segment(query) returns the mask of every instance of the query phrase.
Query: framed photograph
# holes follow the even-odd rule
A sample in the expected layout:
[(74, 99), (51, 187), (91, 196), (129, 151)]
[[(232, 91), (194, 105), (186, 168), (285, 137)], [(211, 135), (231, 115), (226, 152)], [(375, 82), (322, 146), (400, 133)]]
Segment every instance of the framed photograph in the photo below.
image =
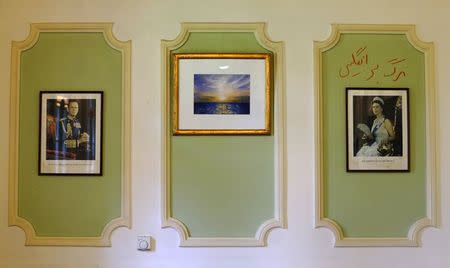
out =
[(409, 111), (408, 88), (346, 88), (347, 120), (347, 171), (401, 171), (405, 172), (409, 171)]
[(270, 54), (174, 54), (173, 85), (173, 135), (267, 135), (271, 134), (271, 59)]
[(99, 91), (59, 91), (40, 91), (40, 98), (39, 172), (39, 175), (102, 175), (102, 118), (103, 92)]

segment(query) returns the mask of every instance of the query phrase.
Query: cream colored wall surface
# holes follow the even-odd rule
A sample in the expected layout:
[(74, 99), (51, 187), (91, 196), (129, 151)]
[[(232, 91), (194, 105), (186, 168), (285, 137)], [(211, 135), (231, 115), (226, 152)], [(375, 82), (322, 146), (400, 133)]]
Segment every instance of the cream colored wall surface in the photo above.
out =
[[(64, 268), (68, 267), (109, 268), (171, 267), (220, 268), (224, 267), (341, 268), (450, 268), (450, 164), (450, 140), (450, 123), (446, 118), (450, 111), (450, 79), (447, 62), (450, 57), (450, 36), (448, 32), (450, 5), (447, 1), (391, 0), (370, 1), (289, 0), (235, 0), (219, 1), (213, 0), (165, 1), (135, 0), (124, 1), (114, 0), (41, 0), (0, 0), (0, 124), (0, 175), (0, 268)], [(180, 248), (178, 235), (174, 229), (161, 229), (161, 110), (161, 64), (160, 39), (175, 39), (183, 21), (196, 22), (268, 22), (268, 34), (272, 40), (285, 42), (286, 48), (287, 141), (288, 229), (275, 229), (269, 235), (267, 248)], [(434, 41), (436, 53), (436, 84), (438, 99), (438, 134), (441, 198), (441, 229), (427, 229), (422, 233), (422, 248), (333, 248), (333, 235), (327, 229), (314, 229), (314, 164), (313, 40), (325, 40), (330, 32), (330, 23), (344, 23), (393, 23), (416, 24), (418, 36), (424, 41)], [(30, 22), (115, 22), (114, 33), (121, 40), (132, 39), (132, 114), (133, 118), (132, 155), (132, 201), (133, 229), (119, 228), (112, 235), (112, 248), (43, 247), (24, 247), (24, 232), (16, 227), (7, 227), (8, 181), (8, 138), (11, 41), (26, 39)], [(151, 252), (136, 251), (136, 236), (148, 234), (154, 238), (155, 246)]]

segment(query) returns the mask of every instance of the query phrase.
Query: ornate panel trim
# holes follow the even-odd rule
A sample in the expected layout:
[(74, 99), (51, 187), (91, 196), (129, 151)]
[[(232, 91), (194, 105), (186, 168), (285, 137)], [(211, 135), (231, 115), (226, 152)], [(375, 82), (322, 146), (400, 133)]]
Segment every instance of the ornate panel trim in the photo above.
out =
[[(130, 75), (131, 61), (131, 41), (121, 41), (116, 39), (112, 31), (113, 23), (35, 23), (31, 24), (29, 36), (23, 41), (13, 41), (11, 53), (11, 95), (10, 104), (11, 108), (10, 121), (10, 145), (9, 182), (9, 211), (8, 218), (9, 226), (18, 226), (24, 230), (26, 237), (25, 245), (64, 246), (111, 246), (111, 242), (110, 238), (113, 231), (120, 226), (131, 228), (131, 123), (131, 79)], [(122, 119), (122, 176), (121, 209), (121, 217), (110, 221), (104, 228), (100, 237), (44, 237), (36, 235), (35, 229), (31, 223), (18, 215), (18, 179), (19, 157), (18, 153), (19, 147), (19, 105), (20, 83), (20, 65), (21, 53), (33, 47), (38, 41), (40, 32), (101, 32), (109, 46), (116, 50), (120, 51), (122, 55), (122, 104), (123, 108)]]
[[(421, 231), (427, 227), (438, 227), (439, 223), (439, 210), (440, 212), (438, 185), (438, 159), (439, 151), (436, 145), (437, 135), (435, 131), (437, 119), (436, 97), (434, 81), (434, 47), (432, 42), (423, 42), (417, 37), (414, 25), (375, 25), (353, 24), (333, 24), (330, 36), (326, 41), (314, 41), (315, 87), (315, 124), (316, 138), (315, 142), (316, 150), (316, 168), (315, 205), (316, 209), (315, 224), (316, 228), (323, 227), (328, 228), (333, 234), (335, 238), (335, 246), (392, 246), (413, 247), (420, 246), (420, 241)], [(426, 152), (427, 156), (426, 167), (427, 217), (420, 219), (410, 226), (407, 237), (387, 237), (377, 238), (367, 237), (355, 238), (345, 237), (342, 229), (337, 222), (325, 217), (324, 210), (324, 177), (323, 165), (324, 161), (323, 148), (323, 116), (322, 109), (323, 105), (322, 64), (322, 53), (334, 47), (338, 42), (343, 33), (396, 34), (404, 34), (411, 45), (424, 54), (425, 60), (425, 83), (426, 105)]]
[[(267, 36), (265, 23), (181, 23), (181, 33), (173, 40), (162, 40), (161, 44), (162, 64), (162, 92), (163, 114), (162, 127), (163, 131), (162, 140), (163, 147), (162, 154), (162, 215), (162, 226), (174, 228), (179, 233), (180, 239), (180, 246), (188, 247), (229, 246), (265, 246), (269, 231), (275, 228), (286, 228), (286, 196), (285, 175), (286, 171), (285, 162), (285, 136), (284, 131), (285, 125), (284, 116), (285, 112), (284, 79), (284, 44), (281, 42), (273, 42)], [(252, 32), (261, 46), (271, 51), (274, 55), (274, 130), (276, 159), (275, 168), (276, 172), (274, 189), (275, 193), (275, 217), (266, 221), (260, 226), (256, 232), (255, 237), (251, 238), (204, 237), (198, 238), (191, 237), (188, 228), (180, 221), (172, 217), (171, 206), (171, 198), (170, 187), (171, 183), (170, 164), (171, 155), (170, 140), (171, 135), (170, 122), (170, 52), (184, 46), (191, 32)]]

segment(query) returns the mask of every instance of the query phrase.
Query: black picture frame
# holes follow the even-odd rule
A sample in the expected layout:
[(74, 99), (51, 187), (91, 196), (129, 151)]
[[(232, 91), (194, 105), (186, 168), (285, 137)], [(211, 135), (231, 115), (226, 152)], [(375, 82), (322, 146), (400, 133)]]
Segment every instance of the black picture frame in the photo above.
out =
[(347, 172), (410, 172), (410, 153), (409, 88), (380, 88), (346, 87), (346, 164)]
[(38, 171), (38, 175), (65, 176), (69, 175), (84, 176), (102, 176), (103, 172), (103, 91), (40, 91), (39, 98), (39, 126)]

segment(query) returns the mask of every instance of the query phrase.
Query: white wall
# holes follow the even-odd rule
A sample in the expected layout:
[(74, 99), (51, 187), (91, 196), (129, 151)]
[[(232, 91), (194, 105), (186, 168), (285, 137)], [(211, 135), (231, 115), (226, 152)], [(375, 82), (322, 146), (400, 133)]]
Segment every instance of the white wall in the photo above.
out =
[[(0, 267), (131, 267), (135, 268), (144, 267), (244, 267), (383, 268), (433, 268), (450, 267), (450, 223), (449, 204), (450, 184), (449, 173), (450, 121), (446, 120), (450, 110), (450, 79), (448, 62), (450, 58), (450, 5), (447, 1), (391, 0), (368, 1), (335, 0), (221, 0), (127, 0), (0, 0), (0, 124), (0, 189)], [(175, 39), (182, 21), (268, 22), (268, 32), (272, 40), (284, 41), (286, 46), (286, 71), (288, 166), (288, 230), (276, 229), (270, 233), (267, 248), (180, 248), (178, 235), (173, 229), (161, 229), (160, 191), (161, 187), (161, 110), (160, 39)], [(423, 233), (421, 248), (333, 248), (333, 238), (330, 230), (313, 228), (314, 208), (314, 173), (313, 68), (313, 40), (323, 40), (328, 37), (331, 23), (397, 23), (416, 24), (419, 38), (435, 42), (436, 56), (436, 83), (438, 95), (440, 163), (442, 222), (440, 229), (426, 229)], [(123, 228), (117, 229), (112, 236), (113, 247), (109, 248), (47, 247), (24, 247), (24, 232), (16, 227), (7, 227), (8, 181), (8, 145), (10, 57), (11, 40), (22, 40), (27, 38), (30, 22), (94, 22), (115, 22), (114, 31), (119, 40), (132, 40), (133, 147), (133, 185), (133, 226), (131, 230)], [(137, 252), (136, 247), (136, 235), (149, 234), (155, 238), (156, 246), (152, 252)]]

